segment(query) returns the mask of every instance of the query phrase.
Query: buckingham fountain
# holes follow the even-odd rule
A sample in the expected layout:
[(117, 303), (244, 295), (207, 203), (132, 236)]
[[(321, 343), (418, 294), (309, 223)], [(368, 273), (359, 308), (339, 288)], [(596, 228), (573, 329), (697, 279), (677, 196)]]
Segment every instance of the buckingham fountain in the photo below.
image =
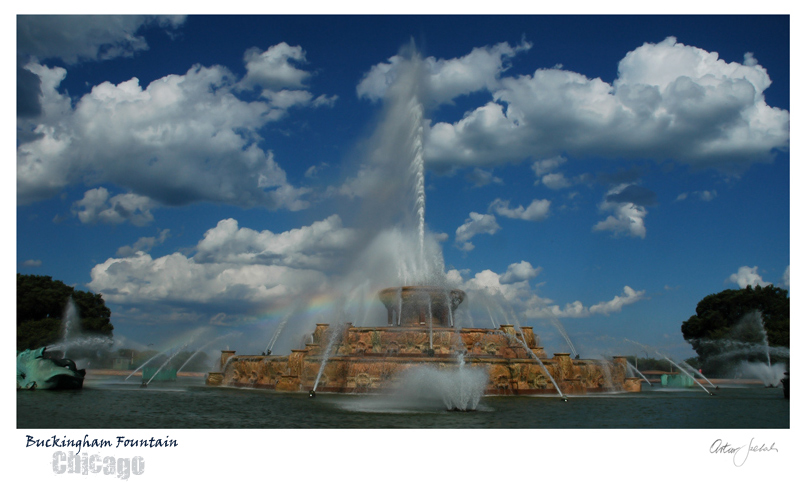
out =
[(555, 353), (549, 358), (532, 328), (502, 325), (497, 329), (456, 327), (454, 312), (465, 299), (465, 291), (432, 286), (404, 286), (380, 290), (377, 296), (387, 309), (387, 325), (374, 327), (355, 327), (351, 322), (340, 325), (318, 324), (304, 349), (293, 349), (288, 356), (266, 355), (240, 355), (226, 349), (221, 354), (221, 371), (208, 373), (207, 384), (265, 389), (288, 392), (368, 393), (388, 392), (400, 386), (410, 372), (420, 369), (432, 369), (440, 373), (455, 373), (466, 370), (483, 374), (482, 395), (505, 395), (558, 394), (565, 399), (565, 395), (620, 391), (636, 392), (641, 390), (641, 379), (627, 376), (626, 357), (616, 356), (610, 361), (572, 358), (569, 353)]
[(369, 262), (364, 268), (356, 269), (362, 281), (353, 286), (368, 285), (370, 275), (391, 277), (370, 283), (379, 287), (394, 285), (375, 293), (387, 310), (387, 319), (373, 320), (370, 327), (361, 317), (317, 324), (306, 342), (286, 356), (237, 354), (229, 350), (221, 351), (220, 370), (208, 374), (207, 385), (260, 388), (288, 392), (372, 393), (385, 392), (416, 385), (446, 385), (451, 391), (501, 395), (556, 394), (565, 399), (565, 395), (612, 391), (641, 391), (640, 379), (627, 376), (626, 357), (614, 357), (610, 360), (587, 360), (565, 353), (556, 353), (549, 357), (531, 327), (520, 327), (517, 322), (487, 328), (463, 327), (454, 318), (455, 311), (465, 300), (466, 292), (448, 286), (441, 261), (429, 261), (425, 221), (425, 163), (423, 149), (425, 119), (422, 98), (425, 81), (422, 63), (418, 54), (412, 53), (410, 60), (401, 62), (386, 95), (385, 106), (386, 115), (370, 145), (372, 155), (363, 170), (365, 180), (376, 179), (367, 196), (375, 201), (364, 205), (364, 215), (380, 226), (388, 214), (410, 205), (414, 208), (404, 216), (410, 220), (409, 235), (375, 238), (381, 242), (367, 246), (360, 259), (371, 259), (382, 249), (382, 262)]

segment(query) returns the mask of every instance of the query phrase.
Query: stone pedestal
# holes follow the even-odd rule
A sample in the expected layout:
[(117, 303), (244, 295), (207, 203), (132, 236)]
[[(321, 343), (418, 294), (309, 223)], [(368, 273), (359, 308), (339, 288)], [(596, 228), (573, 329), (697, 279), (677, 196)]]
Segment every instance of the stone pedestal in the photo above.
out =
[(630, 392), (641, 392), (642, 388), (641, 379), (636, 377), (626, 377), (622, 386), (623, 390)]
[(231, 350), (222, 350), (221, 352), (220, 367), (223, 370), (225, 366), (229, 358), (230, 358), (235, 355), (236, 352)]
[(222, 372), (209, 372), (206, 381), (206, 385), (217, 386), (221, 386), (224, 380), (224, 376)]

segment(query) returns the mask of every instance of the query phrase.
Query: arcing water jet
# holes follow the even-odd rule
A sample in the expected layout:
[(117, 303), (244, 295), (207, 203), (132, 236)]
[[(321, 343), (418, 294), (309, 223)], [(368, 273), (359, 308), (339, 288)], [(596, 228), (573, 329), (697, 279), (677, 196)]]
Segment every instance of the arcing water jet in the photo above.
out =
[(572, 355), (577, 356), (579, 355), (568, 335), (561, 322), (557, 318), (553, 316), (549, 319), (551, 323), (555, 326), (568, 345), (571, 351)]
[(233, 335), (233, 333), (228, 333), (230, 334), (223, 335), (216, 338), (201, 346), (179, 367), (177, 371), (181, 372), (184, 367), (198, 354), (204, 349), (212, 344), (217, 341), (228, 337)]
[(170, 356), (160, 366), (152, 376), (146, 383), (144, 386), (148, 385), (167, 364), (182, 350), (186, 348), (188, 345), (188, 343), (186, 343), (178, 350)]
[(341, 331), (336, 327), (331, 330), (328, 344), (327, 344), (326, 349), (322, 354), (322, 361), (311, 392), (313, 396), (318, 387), (321, 378), (323, 374), (332, 351), (335, 344), (340, 337)]
[(688, 368), (692, 373), (699, 376), (703, 379), (711, 386), (716, 389), (720, 388), (718, 387), (714, 384), (699, 371), (694, 368), (687, 363), (684, 363), (684, 366)]
[(635, 373), (645, 381), (649, 384), (648, 385), (652, 386), (651, 382), (634, 366), (628, 362), (627, 366)]
[(700, 386), (703, 390), (707, 392), (710, 396), (714, 394), (707, 389), (701, 384), (690, 374), (682, 367), (667, 357), (660, 354), (660, 353), (658, 354), (671, 363), (679, 369), (683, 373), (694, 381), (696, 385)]

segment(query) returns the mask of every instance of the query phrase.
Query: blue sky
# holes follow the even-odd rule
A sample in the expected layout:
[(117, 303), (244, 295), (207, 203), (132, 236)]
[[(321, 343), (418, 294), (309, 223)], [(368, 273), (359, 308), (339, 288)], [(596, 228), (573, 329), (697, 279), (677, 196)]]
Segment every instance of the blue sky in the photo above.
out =
[[(705, 295), (754, 283), (790, 287), (790, 24), (788, 16), (295, 16), (77, 17), (17, 17), (18, 110), (17, 115), (17, 272), (52, 276), (79, 289), (102, 293), (113, 312), (116, 339), (125, 346), (141, 347), (204, 332), (207, 338), (233, 333), (227, 343), (241, 351), (262, 352), (285, 315), (290, 321), (288, 345), (295, 344), (292, 333), (333, 316), (325, 313), (397, 281), (412, 282), (393, 258), (410, 249), (413, 213), (406, 148), (414, 138), (401, 135), (398, 87), (410, 72), (423, 113), (421, 142), (425, 171), (425, 220), (429, 247), (440, 254), (441, 283), (494, 297), (504, 318), (533, 326), (549, 351), (570, 351), (551, 320), (560, 321), (579, 352), (589, 356), (632, 352), (626, 338), (683, 359), (693, 355), (679, 329)], [(476, 326), (489, 326), (471, 308), (468, 315)], [(372, 299), (371, 318), (383, 311)]]

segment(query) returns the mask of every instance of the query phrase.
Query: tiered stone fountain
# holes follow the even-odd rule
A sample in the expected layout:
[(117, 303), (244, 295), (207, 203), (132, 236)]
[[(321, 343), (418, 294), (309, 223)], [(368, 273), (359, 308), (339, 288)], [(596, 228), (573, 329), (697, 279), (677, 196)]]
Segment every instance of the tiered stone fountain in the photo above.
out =
[(310, 343), (286, 356), (237, 355), (232, 351), (221, 351), (221, 371), (209, 373), (206, 384), (269, 389), (281, 391), (304, 392), (369, 393), (391, 390), (408, 370), (426, 366), (442, 370), (458, 370), (461, 359), (467, 369), (484, 369), (488, 375), (485, 394), (512, 395), (558, 393), (575, 394), (609, 391), (641, 391), (640, 379), (626, 376), (626, 358), (616, 356), (612, 361), (572, 359), (568, 353), (556, 353), (550, 358), (538, 343), (532, 328), (501, 324), (500, 329), (456, 328), (454, 321), (454, 311), (465, 298), (464, 291), (428, 286), (406, 286), (381, 290), (378, 296), (388, 310), (387, 327), (355, 327), (350, 322), (343, 326), (317, 325)]

